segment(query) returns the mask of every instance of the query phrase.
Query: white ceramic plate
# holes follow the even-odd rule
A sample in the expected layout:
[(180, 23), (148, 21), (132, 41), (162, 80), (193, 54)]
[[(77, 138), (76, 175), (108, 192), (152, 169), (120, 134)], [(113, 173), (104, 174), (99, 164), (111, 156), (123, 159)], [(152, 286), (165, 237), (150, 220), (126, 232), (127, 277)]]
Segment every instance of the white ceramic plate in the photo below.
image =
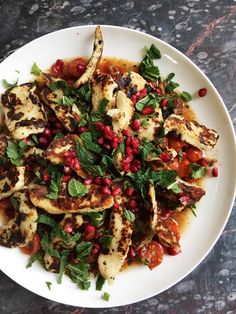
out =
[[(152, 271), (143, 266), (132, 267), (119, 275), (113, 286), (104, 285), (103, 291), (109, 292), (111, 297), (109, 302), (103, 301), (101, 297), (101, 292), (95, 290), (93, 284), (89, 291), (82, 291), (65, 276), (61, 285), (56, 284), (56, 275), (46, 272), (40, 265), (34, 264), (32, 268), (26, 269), (27, 257), (20, 253), (18, 249), (7, 249), (0, 246), (0, 269), (13, 280), (29, 290), (43, 297), (59, 302), (71, 305), (85, 307), (104, 307), (119, 306), (139, 301), (155, 295), (174, 285), (194, 269), (208, 253), (220, 235), (229, 217), (234, 197), (236, 172), (235, 163), (236, 158), (234, 133), (230, 119), (222, 100), (213, 85), (207, 78), (188, 58), (171, 46), (149, 35), (128, 29), (110, 26), (102, 26), (105, 45), (104, 56), (119, 57), (138, 62), (142, 59), (144, 46), (149, 46), (153, 43), (159, 48), (162, 54), (162, 59), (157, 61), (161, 72), (165, 76), (172, 71), (176, 74), (175, 80), (180, 84), (180, 89), (190, 92), (193, 96), (191, 104), (197, 116), (198, 121), (218, 131), (221, 136), (213, 155), (218, 159), (220, 174), (218, 178), (209, 178), (205, 185), (207, 193), (200, 203), (197, 209), (197, 218), (192, 220), (191, 225), (184, 234), (181, 241), (183, 253), (174, 257), (166, 256), (162, 264)], [(30, 75), (31, 66), (35, 62), (43, 69), (47, 69), (56, 59), (80, 56), (90, 56), (92, 49), (95, 26), (85, 26), (66, 29), (49, 34), (33, 41), (15, 52), (0, 64), (0, 78), (12, 82), (19, 76), (19, 84), (34, 78)], [(208, 90), (207, 96), (203, 98), (197, 97), (197, 90), (205, 86)], [(51, 291), (46, 286), (46, 281), (52, 282)], [(5, 89), (0, 85), (0, 93)], [(20, 71), (19, 75), (15, 70)]]

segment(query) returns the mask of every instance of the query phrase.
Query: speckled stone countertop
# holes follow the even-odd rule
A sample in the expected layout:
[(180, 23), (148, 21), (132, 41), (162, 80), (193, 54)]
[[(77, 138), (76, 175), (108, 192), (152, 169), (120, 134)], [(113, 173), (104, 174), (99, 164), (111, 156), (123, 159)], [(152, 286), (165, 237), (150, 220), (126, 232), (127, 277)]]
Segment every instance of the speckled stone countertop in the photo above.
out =
[[(18, 48), (35, 38), (47, 33), (63, 28), (77, 25), (96, 24), (110, 24), (124, 26), (142, 31), (155, 36), (169, 43), (184, 53), (204, 71), (216, 87), (223, 98), (233, 121), (236, 127), (236, 0), (184, 0), (160, 1), (148, 0), (144, 1), (120, 0), (75, 0), (71, 1), (57, 0), (42, 1), (26, 0), (9, 1), (0, 0), (0, 59), (4, 58)], [(170, 314), (181, 313), (215, 313), (232, 314), (236, 313), (236, 207), (234, 207), (231, 217), (223, 233), (214, 248), (198, 268), (179, 283), (167, 291), (155, 297), (136, 304), (118, 308), (106, 309), (82, 309), (59, 304), (42, 298), (22, 288), (0, 272), (0, 313), (37, 313), (64, 314), (95, 313), (166, 313)]]

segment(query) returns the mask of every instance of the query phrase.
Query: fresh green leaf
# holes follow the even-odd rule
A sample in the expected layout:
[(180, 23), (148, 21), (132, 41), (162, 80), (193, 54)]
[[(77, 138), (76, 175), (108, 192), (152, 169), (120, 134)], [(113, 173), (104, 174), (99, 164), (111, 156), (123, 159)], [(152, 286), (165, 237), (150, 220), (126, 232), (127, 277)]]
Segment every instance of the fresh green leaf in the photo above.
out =
[(69, 254), (69, 250), (64, 250), (61, 254), (61, 258), (60, 262), (59, 273), (57, 279), (57, 283), (60, 284), (61, 284), (62, 280), (62, 277), (65, 269)]
[(159, 171), (154, 171), (151, 173), (151, 177), (154, 183), (162, 187), (162, 188), (166, 188), (172, 184), (173, 183), (174, 183), (176, 178), (178, 174), (178, 172), (174, 170), (161, 170)]
[(171, 190), (176, 194), (183, 192), (183, 191), (179, 186), (178, 181), (173, 182), (175, 183), (170, 184), (167, 188), (169, 190)]
[(75, 99), (69, 96), (63, 96), (62, 98), (57, 100), (57, 103), (61, 105), (71, 106), (75, 103)]
[(106, 301), (109, 301), (110, 297), (110, 294), (106, 292), (104, 292), (102, 296), (102, 299)]
[(181, 97), (183, 101), (188, 102), (192, 100), (192, 97), (188, 92), (184, 91), (180, 94), (180, 98)]
[(17, 211), (19, 208), (19, 201), (15, 196), (11, 196), (10, 199), (11, 204)]
[(86, 84), (81, 87), (77, 89), (74, 89), (73, 92), (78, 97), (80, 101), (88, 103), (91, 101), (92, 91), (91, 85), (90, 84)]
[(25, 142), (21, 141), (18, 142), (18, 144), (8, 141), (7, 151), (7, 155), (10, 160), (12, 164), (19, 166), (21, 166), (23, 163), (22, 159), (23, 155), (24, 152), (27, 146), (27, 145)]
[(36, 143), (34, 144), (38, 144), (39, 143), (38, 138), (34, 133), (33, 135), (31, 135), (32, 140)]
[(194, 205), (188, 205), (188, 207), (191, 211), (194, 216), (197, 217), (196, 212), (195, 213), (196, 206)]
[(96, 282), (96, 290), (101, 291), (105, 282), (105, 280), (100, 273), (99, 275)]
[(109, 101), (108, 99), (104, 98), (99, 102), (99, 107), (98, 111), (102, 114), (105, 113), (107, 105), (108, 105)]
[(29, 260), (26, 266), (26, 268), (28, 268), (32, 267), (33, 263), (38, 260), (38, 258), (37, 254), (30, 256)]
[(110, 245), (113, 238), (113, 236), (109, 235), (105, 235), (99, 238), (99, 243), (107, 247)]
[(31, 69), (31, 74), (32, 74), (36, 76), (40, 75), (42, 72), (42, 70), (38, 67), (36, 63), (34, 62)]
[(88, 192), (88, 187), (84, 185), (81, 181), (75, 179), (71, 179), (68, 184), (68, 191), (70, 195), (70, 196), (75, 197), (81, 197), (87, 194)]
[(197, 179), (201, 178), (205, 176), (207, 171), (206, 172), (206, 168), (201, 166), (197, 164), (192, 164), (190, 165), (191, 167), (191, 172), (190, 177), (193, 179)]
[(159, 49), (153, 44), (152, 44), (147, 52), (147, 55), (152, 59), (159, 59), (161, 58), (161, 54)]
[(46, 252), (51, 256), (53, 256), (60, 259), (61, 257), (59, 252), (53, 248), (51, 244), (49, 243), (48, 234), (46, 233), (44, 233), (42, 238), (41, 239), (41, 243), (42, 249)]
[(180, 85), (179, 84), (172, 81), (170, 81), (166, 86), (165, 88), (166, 92), (170, 93), (174, 92), (175, 88), (176, 88)]
[(42, 214), (38, 216), (37, 223), (45, 224), (53, 228), (54, 227), (57, 225), (56, 221), (50, 217)]
[(47, 281), (46, 284), (49, 290), (51, 290), (51, 287), (52, 283)]
[(92, 249), (92, 243), (90, 242), (83, 241), (81, 242), (76, 246), (77, 258), (81, 260), (82, 259), (90, 254)]
[(57, 200), (60, 190), (58, 186), (57, 182), (56, 182), (53, 180), (51, 180), (49, 188), (49, 192), (46, 196), (47, 198), (55, 200), (56, 198)]
[(159, 106), (159, 102), (161, 98), (158, 96), (155, 95), (151, 93), (150, 94), (143, 98), (137, 102), (136, 101), (135, 108), (140, 112), (142, 112), (143, 108), (147, 106), (151, 106), (155, 108), (157, 108)]
[(53, 141), (57, 141), (55, 140), (60, 139), (64, 137), (64, 134), (60, 132), (58, 132), (55, 136), (53, 140)]
[(159, 156), (161, 152), (161, 150), (160, 148), (156, 148), (151, 142), (146, 140), (142, 140), (141, 143), (139, 150), (140, 156), (142, 160), (145, 160), (147, 156), (151, 154), (155, 156)]
[(129, 210), (125, 209), (124, 210), (124, 217), (128, 220), (132, 222), (134, 222), (136, 218), (134, 213)]
[(86, 166), (87, 165), (93, 165), (94, 163), (94, 154), (89, 151), (78, 141), (76, 141), (76, 146), (77, 156), (79, 160), (82, 167)]
[(144, 127), (148, 127), (149, 125), (149, 123), (147, 119), (145, 118), (141, 120), (141, 126)]
[(173, 77), (174, 79), (175, 74), (174, 73), (170, 73), (164, 81), (164, 82), (168, 82), (172, 80)]
[(2, 78), (2, 83), (4, 87), (4, 88), (8, 89), (11, 88), (16, 87), (18, 83), (18, 78), (15, 83), (9, 83), (7, 80), (3, 79)]
[(49, 84), (48, 86), (51, 91), (59, 90), (68, 91), (68, 86), (66, 82), (67, 81), (62, 80), (58, 80), (56, 81), (55, 81)]
[(162, 56), (161, 55), (158, 49), (153, 45), (152, 44), (150, 48), (146, 53), (146, 55), (140, 64), (139, 69), (141, 76), (142, 76), (146, 79), (151, 81), (155, 81), (159, 78), (160, 74), (159, 69), (158, 67), (154, 65), (153, 59), (158, 59)]
[(87, 216), (90, 218), (92, 225), (96, 226), (100, 226), (103, 222), (103, 214), (102, 214), (98, 212), (88, 212), (90, 213), (86, 213), (86, 217)]
[(93, 142), (92, 135), (90, 132), (85, 132), (81, 134), (80, 137), (81, 138), (86, 149), (92, 152), (96, 153), (100, 153), (101, 151), (101, 147), (97, 144)]
[(79, 285), (81, 289), (88, 290), (90, 286), (89, 275), (89, 265), (85, 263), (81, 262), (78, 264), (69, 264), (68, 262), (67, 266), (66, 266), (69, 271), (69, 275), (73, 282), (74, 282)]

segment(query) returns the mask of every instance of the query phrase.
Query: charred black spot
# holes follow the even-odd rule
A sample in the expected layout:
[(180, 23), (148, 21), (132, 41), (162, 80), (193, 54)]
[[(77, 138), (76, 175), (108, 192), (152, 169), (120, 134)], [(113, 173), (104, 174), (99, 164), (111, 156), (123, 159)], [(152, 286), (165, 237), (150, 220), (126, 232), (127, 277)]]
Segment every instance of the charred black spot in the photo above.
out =
[(9, 191), (10, 189), (10, 187), (6, 182), (3, 187), (3, 192), (5, 193)]
[(191, 131), (192, 129), (190, 122), (186, 120), (185, 124), (187, 128), (187, 129)]

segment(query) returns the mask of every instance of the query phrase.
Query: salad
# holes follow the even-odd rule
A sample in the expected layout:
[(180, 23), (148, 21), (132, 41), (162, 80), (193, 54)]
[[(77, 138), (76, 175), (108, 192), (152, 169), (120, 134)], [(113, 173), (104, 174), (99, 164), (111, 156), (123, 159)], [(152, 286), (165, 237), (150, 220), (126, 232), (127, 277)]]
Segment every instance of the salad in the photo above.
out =
[[(19, 247), (22, 252), (31, 256), (27, 267), (32, 266), (33, 262), (39, 261), (46, 270), (57, 273), (57, 280), (60, 284), (64, 273), (82, 289), (89, 289), (91, 275), (97, 276), (96, 289), (101, 290), (106, 279), (110, 284), (126, 264), (142, 263), (152, 270), (163, 261), (165, 254), (174, 255), (181, 253), (179, 219), (190, 208), (194, 214), (195, 204), (206, 194), (199, 181), (210, 174), (218, 177), (218, 169), (214, 165), (215, 161), (206, 155), (207, 150), (213, 149), (219, 137), (217, 132), (197, 122), (188, 103), (192, 98), (188, 92), (175, 90), (180, 85), (173, 81), (174, 72), (163, 78), (155, 61), (162, 57), (157, 47), (153, 45), (146, 49), (144, 58), (139, 65), (123, 60), (102, 58), (104, 41), (99, 25), (95, 31), (93, 54), (89, 60), (81, 57), (71, 60), (57, 60), (48, 71), (42, 71), (35, 62), (31, 68), (36, 81), (10, 85), (4, 80), (7, 89), (1, 96), (3, 120), (0, 136), (0, 210), (2, 223), (0, 230), (0, 245), (7, 247)], [(199, 90), (199, 97), (205, 96), (207, 90), (203, 88)], [(109, 299), (109, 295), (104, 294), (104, 299)]]

